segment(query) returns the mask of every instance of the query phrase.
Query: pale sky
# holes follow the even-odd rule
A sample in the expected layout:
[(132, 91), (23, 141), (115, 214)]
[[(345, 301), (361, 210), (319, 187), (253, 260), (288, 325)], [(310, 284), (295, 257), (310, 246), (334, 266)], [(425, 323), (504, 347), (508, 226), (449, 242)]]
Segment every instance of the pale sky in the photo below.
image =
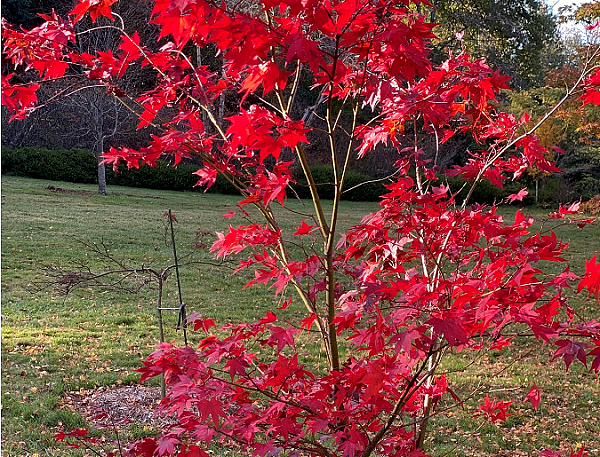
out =
[(573, 4), (580, 5), (585, 2), (582, 0), (546, 0), (546, 3), (555, 11), (557, 11), (559, 7), (568, 5)]
[[(588, 3), (593, 0), (546, 0), (546, 4), (551, 8), (554, 13), (558, 13), (559, 8), (563, 6), (573, 5), (574, 4), (578, 6), (584, 3)], [(577, 27), (574, 23), (568, 23), (560, 26), (561, 31), (565, 35), (569, 35), (573, 33), (579, 34), (581, 33), (585, 33), (585, 29), (581, 26)]]

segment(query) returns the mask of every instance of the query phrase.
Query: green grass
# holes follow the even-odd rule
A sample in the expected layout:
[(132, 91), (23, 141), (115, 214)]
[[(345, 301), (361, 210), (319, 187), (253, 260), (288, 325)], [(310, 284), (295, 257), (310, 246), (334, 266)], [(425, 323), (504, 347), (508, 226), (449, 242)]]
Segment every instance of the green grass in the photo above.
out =
[[(81, 243), (105, 243), (114, 257), (132, 267), (150, 266), (160, 269), (172, 264), (173, 254), (165, 239), (165, 213), (170, 207), (178, 220), (175, 227), (178, 254), (181, 258), (193, 250), (198, 233), (209, 232), (199, 239), (209, 246), (215, 238), (214, 233), (244, 221), (238, 216), (230, 220), (220, 217), (230, 209), (236, 210), (234, 198), (227, 196), (111, 187), (109, 197), (98, 196), (92, 186), (2, 176), (2, 428), (3, 450), (7, 456), (65, 453), (53, 450), (51, 435), (59, 428), (85, 425), (80, 417), (60, 407), (63, 395), (68, 392), (105, 386), (136, 384), (141, 360), (153, 350), (158, 340), (155, 284), (150, 284), (135, 294), (109, 287), (75, 289), (66, 297), (53, 288), (36, 291), (36, 286), (49, 279), (45, 274), (47, 266), (77, 267), (83, 264), (95, 271), (116, 267), (94, 254)], [(248, 274), (232, 275), (233, 264), (216, 265), (181, 268), (183, 298), (189, 312), (196, 311), (218, 319), (222, 323), (233, 320), (252, 320), (260, 317), (277, 302), (271, 291), (260, 287), (241, 290), (251, 278)], [(357, 223), (365, 212), (375, 209), (374, 204), (346, 203), (343, 225)], [(174, 331), (177, 315), (166, 310), (165, 340), (183, 344), (182, 334)], [(175, 277), (171, 276), (164, 285), (163, 306), (178, 306)], [(194, 253), (194, 260), (215, 263), (212, 255), (205, 248)], [(284, 229), (299, 225), (300, 215), (291, 215), (284, 221)], [(291, 307), (286, 312), (289, 318), (302, 314), (302, 309)], [(69, 194), (48, 191), (48, 185), (68, 190)], [(301, 203), (291, 202), (295, 211), (304, 211)]]
[[(48, 277), (44, 274), (48, 266), (73, 268), (84, 264), (95, 271), (114, 266), (92, 254), (82, 243), (106, 243), (112, 256), (130, 266), (163, 268), (172, 263), (172, 250), (165, 240), (165, 211), (171, 208), (177, 217), (176, 234), (178, 255), (191, 252), (200, 232), (202, 241), (210, 247), (215, 232), (243, 222), (239, 214), (231, 220), (220, 217), (230, 209), (237, 211), (233, 197), (112, 187), (107, 198), (95, 194), (95, 187), (2, 176), (2, 447), (5, 456), (65, 455), (65, 450), (54, 446), (52, 436), (60, 427), (85, 426), (83, 419), (62, 406), (65, 393), (100, 387), (137, 384), (139, 362), (153, 350), (158, 338), (156, 318), (156, 287), (151, 283), (134, 293), (112, 287), (81, 287), (66, 297), (53, 288), (37, 289)], [(584, 443), (600, 455), (599, 382), (580, 367), (574, 367), (567, 375), (559, 362), (550, 363), (552, 349), (523, 340), (508, 352), (486, 354), (465, 371), (461, 370), (471, 361), (461, 354), (449, 358), (445, 366), (458, 394), (467, 397), (479, 381), (492, 388), (500, 399), (513, 400), (519, 415), (501, 426), (487, 425), (472, 417), (472, 402), (465, 411), (450, 409), (433, 423), (430, 444), (436, 455), (517, 455), (546, 443), (548, 447), (561, 447), (568, 438), (573, 444)], [(232, 265), (205, 264), (182, 268), (182, 294), (189, 311), (197, 311), (221, 321), (256, 319), (278, 303), (271, 290), (260, 287), (242, 290), (250, 274), (231, 275)], [(585, 259), (600, 247), (600, 226), (596, 223), (584, 232), (571, 227), (557, 228), (558, 235), (570, 240), (574, 271), (581, 273)], [(374, 203), (343, 203), (343, 227), (359, 222), (364, 214), (377, 208)], [(544, 392), (538, 413), (522, 401), (533, 379)], [(176, 315), (166, 311), (166, 340), (182, 344), (182, 334), (174, 331)], [(170, 275), (163, 298), (165, 306), (178, 305), (175, 277)], [(288, 212), (283, 219), (283, 229), (297, 227), (302, 216)], [(579, 303), (585, 315), (600, 315), (596, 302)], [(284, 311), (286, 319), (304, 315), (299, 302)], [(215, 262), (206, 248), (193, 253), (195, 261)], [(51, 192), (45, 188), (50, 185), (71, 191), (67, 193)], [(305, 210), (300, 202), (288, 203), (297, 213)], [(510, 218), (514, 210), (506, 209), (506, 216)]]

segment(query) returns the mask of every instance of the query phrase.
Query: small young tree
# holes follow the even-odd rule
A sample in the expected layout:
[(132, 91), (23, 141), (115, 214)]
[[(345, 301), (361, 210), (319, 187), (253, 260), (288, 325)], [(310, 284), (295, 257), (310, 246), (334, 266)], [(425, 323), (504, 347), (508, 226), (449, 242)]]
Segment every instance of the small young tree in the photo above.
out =
[[(194, 316), (194, 330), (207, 333), (196, 349), (163, 344), (143, 363), (142, 380), (164, 373), (169, 390), (162, 407), (177, 417), (174, 427), (132, 445), (135, 455), (207, 455), (205, 447), (217, 440), (251, 455), (308, 455), (352, 457), (428, 455), (424, 445), (428, 424), (441, 400), (460, 403), (440, 368), (446, 354), (458, 351), (478, 352), (509, 346), (514, 335), (524, 331), (556, 347), (555, 358), (563, 358), (567, 367), (576, 359), (600, 371), (600, 323), (580, 317), (566, 298), (572, 285), (597, 297), (600, 290), (600, 265), (594, 255), (580, 279), (566, 268), (561, 274), (544, 273), (542, 262), (563, 262), (566, 246), (551, 232), (531, 234), (533, 219), (518, 211), (514, 221), (503, 220), (494, 207), (468, 206), (475, 185), (485, 179), (500, 187), (532, 165), (548, 173), (555, 170), (533, 132), (558, 109), (554, 107), (536, 125), (526, 128), (527, 116), (519, 120), (497, 109), (497, 92), (508, 88), (507, 79), (467, 54), (452, 55), (438, 67), (427, 58), (433, 27), (418, 12), (419, 0), (263, 0), (242, 11), (237, 4), (197, 0), (156, 0), (150, 21), (161, 26), (161, 49), (155, 52), (141, 43), (137, 34), (123, 36), (117, 53), (79, 54), (71, 45), (75, 35), (73, 24), (86, 15), (112, 17), (110, 7), (116, 0), (82, 0), (66, 20), (47, 15), (45, 24), (28, 32), (4, 25), (5, 54), (15, 65), (39, 72), (41, 83), (13, 86), (10, 75), (3, 78), (3, 102), (21, 118), (35, 107), (37, 88), (76, 66), (107, 87), (108, 92), (126, 101), (119, 79), (130, 65), (150, 66), (156, 73), (156, 84), (129, 106), (140, 118), (139, 126), (160, 125), (164, 132), (143, 149), (113, 149), (104, 156), (106, 163), (155, 164), (158, 157), (169, 154), (175, 162), (192, 156), (202, 160), (198, 184), (210, 187), (221, 172), (242, 194), (238, 212), (250, 219), (246, 206), (255, 206), (262, 218), (220, 233), (212, 248), (218, 258), (242, 254), (239, 269), (254, 269), (255, 278), (248, 285), (267, 284), (286, 297), (284, 306), (302, 306), (306, 313), (298, 325), (280, 322), (272, 310), (255, 323), (227, 323), (216, 332), (211, 317)], [(338, 232), (340, 201), (351, 155), (372, 155), (379, 144), (396, 145), (396, 174), (381, 202), (381, 208), (341, 236)], [(426, 135), (442, 143), (458, 132), (471, 134), (480, 146), (464, 165), (456, 165), (445, 174), (462, 176), (472, 183), (466, 198), (460, 203), (438, 172), (437, 159), (424, 160), (420, 145)], [(313, 205), (289, 233), (278, 222), (276, 206), (285, 207), (292, 164), (298, 164), (310, 188)], [(334, 176), (334, 200), (324, 205), (313, 177), (307, 146), (324, 136)], [(600, 75), (595, 52), (566, 97), (582, 94), (583, 103), (600, 103)], [(224, 71), (213, 75), (206, 66), (193, 66), (191, 45), (214, 47), (223, 59)], [(224, 90), (239, 93), (239, 112), (226, 118), (224, 127), (216, 120), (214, 103)], [(478, 413), (493, 422), (506, 420), (510, 402), (485, 396)], [(327, 370), (306, 357), (295, 341), (315, 338), (328, 362)], [(298, 89), (307, 81), (314, 94), (311, 106), (296, 107)], [(551, 215), (559, 220), (578, 212), (576, 203)], [(527, 397), (536, 408), (539, 394), (534, 384)], [(525, 190), (508, 198), (522, 200)]]

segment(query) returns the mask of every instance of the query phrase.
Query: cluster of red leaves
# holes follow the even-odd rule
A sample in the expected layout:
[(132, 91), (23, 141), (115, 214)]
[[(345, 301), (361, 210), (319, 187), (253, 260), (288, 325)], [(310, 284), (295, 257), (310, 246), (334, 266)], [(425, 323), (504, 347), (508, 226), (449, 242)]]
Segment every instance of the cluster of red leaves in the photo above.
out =
[(588, 457), (589, 453), (585, 449), (583, 446), (576, 451), (572, 449), (568, 453), (551, 450), (544, 450), (539, 454), (543, 457)]
[[(280, 323), (271, 311), (256, 323), (228, 324), (213, 332), (214, 321), (195, 315), (194, 330), (206, 332), (197, 349), (161, 345), (143, 364), (142, 381), (164, 373), (169, 389), (161, 407), (178, 418), (175, 425), (158, 436), (134, 443), (132, 453), (145, 456), (206, 456), (206, 446), (219, 441), (251, 455), (317, 455), (326, 457), (425, 456), (419, 429), (440, 399), (462, 403), (436, 368), (444, 352), (510, 346), (515, 327), (528, 330), (538, 339), (556, 347), (555, 358), (562, 358), (567, 367), (576, 359), (597, 373), (600, 369), (600, 323), (578, 317), (564, 295), (578, 278), (577, 290), (599, 298), (600, 266), (593, 257), (581, 279), (566, 269), (559, 275), (544, 274), (540, 262), (564, 262), (565, 245), (553, 233), (531, 234), (532, 219), (517, 211), (515, 220), (507, 223), (493, 208), (460, 206), (418, 147), (401, 148), (404, 129), (419, 126), (444, 141), (457, 134), (470, 134), (480, 145), (467, 162), (446, 172), (475, 182), (486, 178), (499, 187), (531, 166), (550, 172), (555, 170), (538, 138), (526, 132), (527, 116), (519, 120), (497, 109), (497, 94), (507, 87), (507, 80), (482, 61), (461, 53), (436, 66), (428, 58), (427, 41), (433, 37), (432, 28), (407, 0), (262, 0), (260, 14), (245, 13), (205, 0), (155, 0), (151, 21), (159, 26), (165, 43), (158, 51), (142, 45), (139, 36), (122, 34), (118, 50), (80, 53), (68, 44), (75, 39), (73, 24), (85, 15), (113, 17), (109, 7), (115, 0), (81, 0), (67, 21), (54, 16), (30, 32), (4, 26), (5, 54), (14, 64), (48, 79), (62, 76), (74, 64), (116, 96), (125, 94), (118, 84), (131, 65), (147, 66), (156, 72), (156, 85), (138, 97), (140, 128), (158, 122), (161, 109), (175, 113), (145, 149), (112, 148), (105, 156), (105, 163), (152, 166), (165, 154), (177, 164), (182, 158), (198, 157), (205, 165), (197, 172), (199, 185), (210, 187), (221, 172), (243, 193), (239, 208), (254, 204), (266, 218), (266, 224), (252, 223), (219, 234), (211, 250), (220, 257), (245, 255), (237, 269), (254, 268), (255, 276), (249, 284), (265, 283), (281, 293), (289, 286), (297, 290), (308, 311), (298, 327)], [(307, 170), (302, 148), (317, 131), (290, 115), (295, 85), (303, 73), (328, 106), (329, 128), (339, 123), (331, 113), (334, 104), (377, 111), (373, 120), (344, 132), (360, 157), (382, 144), (396, 145), (398, 175), (376, 211), (350, 230), (334, 246), (335, 220), (329, 226), (318, 210), (313, 225), (304, 222), (288, 235), (277, 225), (271, 204), (285, 205), (286, 190), (293, 177), (285, 157), (293, 154)], [(11, 85), (11, 76), (2, 79), (3, 103), (20, 118), (35, 105), (37, 85)], [(224, 74), (212, 74), (207, 66), (193, 67), (183, 51), (188, 44), (212, 45), (224, 60)], [(227, 127), (203, 124), (223, 90), (240, 92), (240, 112), (226, 118)], [(330, 370), (304, 363), (296, 338), (319, 335), (330, 359)], [(510, 402), (485, 397), (478, 414), (494, 422), (507, 419)], [(598, 72), (585, 80), (583, 102), (598, 104)], [(337, 336), (345, 341), (349, 357), (339, 365), (333, 352)], [(290, 237), (304, 248), (304, 259), (291, 258), (287, 249)], [(561, 208), (552, 216), (561, 220), (578, 211), (576, 205)], [(526, 398), (536, 408), (541, 394), (534, 384)], [(322, 253), (313, 248), (320, 237), (325, 248)], [(526, 190), (508, 198), (522, 200)], [(274, 92), (273, 102), (259, 99)], [(332, 145), (337, 133), (328, 131)]]
[(27, 116), (27, 110), (33, 106), (37, 101), (37, 96), (36, 92), (40, 86), (36, 84), (32, 84), (27, 86), (14, 86), (10, 84), (8, 80), (14, 75), (10, 74), (6, 76), (4, 75), (1, 76), (2, 99), (2, 104), (7, 106), (7, 109), (11, 112), (15, 113), (10, 120), (21, 119)]
[(583, 102), (583, 104), (593, 104), (596, 106), (600, 105), (600, 69), (593, 74), (589, 77), (586, 83), (586, 87), (585, 92), (580, 98)]
[(486, 395), (485, 399), (483, 404), (479, 405), (480, 412), (478, 414), (482, 415), (486, 417), (492, 422), (502, 421), (503, 423), (511, 414), (506, 413), (508, 408), (512, 402), (497, 401), (495, 396), (493, 399), (489, 399), (489, 395)]
[[(211, 334), (201, 341), (198, 350), (161, 345), (151, 356), (141, 371), (143, 379), (165, 372), (170, 389), (164, 404), (166, 409), (178, 417), (178, 433), (163, 436), (154, 441), (157, 448), (166, 440), (177, 443), (200, 442), (207, 445), (213, 442), (235, 442), (253, 448), (255, 454), (264, 455), (286, 451), (302, 452), (312, 455), (355, 455), (370, 444), (368, 435), (386, 427), (380, 412), (391, 412), (398, 403), (404, 403), (407, 417), (418, 408), (424, 394), (416, 389), (408, 397), (400, 386), (415, 385), (416, 379), (404, 354), (382, 354), (378, 359), (368, 360), (363, 358), (348, 360), (342, 370), (320, 375), (310, 371), (300, 363), (295, 347), (296, 329), (276, 325), (276, 316), (270, 313), (256, 324), (227, 325), (222, 330), (229, 335), (221, 339)], [(388, 438), (380, 442), (378, 448), (394, 455), (404, 455), (414, 451), (413, 432), (401, 424), (395, 424)], [(446, 392), (445, 384), (437, 382), (432, 394), (438, 397)], [(195, 324), (198, 329), (207, 327), (199, 317)], [(137, 445), (133, 448), (143, 455), (147, 455)]]
[(96, 449), (102, 449), (103, 453), (106, 457), (114, 457), (118, 455), (116, 451), (108, 451), (103, 448), (101, 441), (89, 435), (89, 431), (86, 429), (77, 428), (66, 432), (62, 430), (54, 435), (55, 442), (65, 442), (67, 447), (75, 449), (83, 449), (88, 450), (98, 455), (100, 455)]
[[(567, 368), (575, 358), (585, 364), (592, 358), (591, 370), (599, 371), (598, 322), (562, 322), (561, 310), (572, 313), (562, 292), (575, 277), (567, 270), (555, 277), (544, 275), (537, 265), (542, 261), (562, 261), (566, 246), (552, 233), (530, 236), (529, 229), (534, 221), (518, 211), (514, 222), (508, 224), (490, 208), (456, 209), (444, 186), (423, 195), (417, 192), (411, 178), (403, 178), (391, 187), (379, 210), (347, 233), (337, 263), (352, 279), (352, 288), (339, 292), (337, 312), (333, 322), (339, 335), (345, 335), (355, 354), (338, 370), (321, 374), (300, 363), (295, 341), (298, 329), (279, 325), (271, 312), (256, 324), (227, 325), (201, 341), (198, 350), (164, 345), (154, 352), (141, 370), (143, 379), (164, 373), (171, 388), (164, 408), (177, 416), (180, 433), (142, 442), (133, 449), (143, 456), (151, 443), (153, 449), (189, 443), (235, 442), (259, 455), (274, 455), (285, 451), (321, 455), (353, 456), (362, 454), (381, 431), (387, 432), (377, 444), (377, 451), (392, 455), (424, 455), (414, 448), (413, 423), (422, 409), (425, 396), (436, 398), (452, 393), (444, 376), (435, 376), (429, 388), (418, 388), (426, 373), (422, 361), (428, 358), (436, 340), (443, 341), (441, 348), (476, 349), (487, 343), (496, 348), (511, 344), (503, 335), (506, 328), (516, 323), (528, 326), (538, 338), (557, 346), (555, 357), (563, 358)], [(314, 259), (293, 263), (286, 272), (264, 251), (241, 263), (241, 268), (258, 263), (257, 281), (276, 284), (280, 281), (305, 281), (323, 267)], [(222, 234), (212, 248), (221, 256), (272, 244), (276, 236), (260, 227), (230, 228), (229, 240)], [(511, 402), (486, 397), (477, 414), (494, 422), (506, 420)], [(586, 272), (577, 289), (597, 290), (599, 266), (594, 258), (587, 264)], [(454, 265), (449, 275), (433, 278), (425, 273), (435, 268), (435, 262)], [(196, 329), (208, 332), (215, 323), (198, 315), (194, 319)], [(525, 399), (537, 408), (541, 394), (534, 384)], [(570, 339), (575, 333), (592, 337), (593, 345)], [(307, 236), (312, 228), (304, 222), (297, 232)], [(381, 416), (396, 412), (392, 427)], [(310, 294), (317, 295), (323, 285), (316, 280)], [(422, 267), (423, 253), (431, 263)], [(249, 230), (260, 240), (246, 238)]]

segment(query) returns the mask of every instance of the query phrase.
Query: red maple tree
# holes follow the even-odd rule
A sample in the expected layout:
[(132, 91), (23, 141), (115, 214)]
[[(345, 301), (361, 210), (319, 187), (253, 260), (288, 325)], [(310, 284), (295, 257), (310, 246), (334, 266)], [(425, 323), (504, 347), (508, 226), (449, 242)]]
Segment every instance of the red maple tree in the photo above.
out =
[[(570, 365), (576, 358), (597, 373), (600, 368), (600, 322), (579, 317), (564, 293), (572, 287), (598, 297), (600, 286), (596, 257), (589, 261), (582, 279), (566, 270), (556, 276), (543, 272), (541, 261), (564, 262), (565, 244), (552, 232), (532, 233), (533, 219), (518, 211), (513, 222), (505, 220), (495, 208), (469, 204), (476, 184), (486, 178), (499, 187), (533, 165), (546, 173), (556, 170), (534, 133), (540, 124), (531, 127), (498, 109), (497, 94), (508, 87), (507, 78), (467, 54), (451, 55), (439, 66), (428, 60), (428, 44), (434, 27), (417, 12), (427, 2), (403, 0), (261, 0), (249, 12), (224, 3), (201, 0), (155, 0), (150, 22), (161, 27), (160, 49), (141, 43), (138, 35), (123, 34), (118, 52), (77, 53), (74, 23), (84, 16), (113, 18), (111, 7), (115, 0), (81, 0), (68, 19), (44, 15), (45, 24), (28, 31), (3, 24), (4, 53), (18, 68), (37, 72), (42, 81), (34, 84), (11, 84), (11, 75), (2, 79), (2, 102), (20, 118), (36, 107), (36, 89), (75, 67), (137, 111), (141, 127), (152, 124), (163, 129), (145, 149), (111, 149), (104, 162), (155, 165), (159, 157), (201, 159), (198, 185), (210, 187), (220, 172), (242, 193), (238, 211), (247, 218), (246, 205), (257, 207), (262, 219), (221, 232), (211, 249), (217, 257), (240, 256), (239, 269), (254, 269), (255, 277), (249, 285), (260, 283), (274, 287), (277, 294), (294, 293), (307, 315), (296, 325), (279, 321), (272, 310), (257, 322), (221, 325), (196, 314), (192, 319), (194, 330), (204, 334), (197, 348), (161, 345), (139, 369), (144, 380), (164, 373), (169, 390), (161, 408), (177, 417), (175, 425), (160, 435), (132, 444), (135, 455), (207, 456), (207, 446), (219, 441), (250, 455), (311, 455), (327, 457), (423, 456), (427, 425), (440, 400), (460, 402), (440, 369), (445, 354), (455, 351), (478, 351), (508, 347), (517, 327), (556, 347), (555, 357)], [(396, 173), (380, 203), (381, 208), (340, 236), (338, 228), (340, 201), (351, 156), (371, 154), (380, 143), (396, 147)], [(466, 198), (460, 202), (441, 177), (435, 160), (427, 159), (421, 149), (419, 132), (437, 137), (440, 143), (457, 134), (470, 134), (480, 145), (465, 164), (452, 167), (446, 174), (464, 176), (471, 184)], [(312, 205), (299, 225), (288, 232), (280, 226), (274, 206), (285, 206), (296, 163), (311, 189)], [(330, 206), (322, 203), (305, 146), (321, 135), (327, 141), (334, 177), (334, 199)], [(155, 71), (156, 85), (132, 102), (118, 83), (131, 65), (141, 65)], [(600, 102), (600, 68), (590, 65), (568, 95), (580, 95), (584, 104)], [(222, 73), (193, 64), (186, 46), (213, 46), (224, 63)], [(505, 420), (511, 403), (486, 396), (478, 413), (494, 422)], [(215, 103), (224, 91), (239, 93), (239, 111), (221, 122), (215, 114)], [(296, 339), (316, 339), (329, 362), (325, 370), (307, 360)], [(307, 79), (314, 94), (314, 105), (297, 113), (296, 92)], [(563, 219), (578, 211), (576, 205), (561, 208), (553, 217)], [(537, 408), (540, 393), (534, 384), (526, 398)], [(523, 190), (509, 200), (522, 200)]]

